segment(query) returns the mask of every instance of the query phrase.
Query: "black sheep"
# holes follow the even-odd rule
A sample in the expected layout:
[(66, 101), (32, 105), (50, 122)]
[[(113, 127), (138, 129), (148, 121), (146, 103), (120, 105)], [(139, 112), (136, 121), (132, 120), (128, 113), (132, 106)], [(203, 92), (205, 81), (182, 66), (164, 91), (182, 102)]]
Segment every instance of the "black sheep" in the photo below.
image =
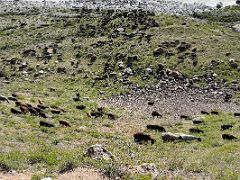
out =
[(225, 125), (221, 125), (221, 130), (227, 130), (233, 128), (233, 125), (227, 124), (223, 124)]
[(47, 127), (53, 127), (55, 126), (51, 123), (44, 121), (40, 121), (40, 126)]
[(141, 133), (138, 133), (134, 134), (134, 141), (137, 143), (141, 144), (151, 142), (151, 144), (154, 144), (155, 142), (155, 140), (149, 135)]
[(229, 134), (223, 134), (222, 137), (223, 139), (227, 140), (231, 140), (238, 139), (234, 136)]
[(147, 125), (147, 129), (150, 130), (152, 130), (162, 132), (166, 132), (165, 128), (161, 126), (157, 125)]
[(60, 120), (59, 119), (59, 124), (63, 126), (70, 127), (71, 127), (70, 123), (66, 121)]
[(189, 132), (194, 133), (204, 133), (204, 131), (197, 128), (191, 128), (190, 127)]
[(9, 110), (14, 114), (22, 114), (22, 112), (16, 109), (12, 108)]
[(155, 111), (153, 111), (152, 114), (153, 117), (157, 117), (158, 118), (163, 116), (159, 113), (160, 112)]

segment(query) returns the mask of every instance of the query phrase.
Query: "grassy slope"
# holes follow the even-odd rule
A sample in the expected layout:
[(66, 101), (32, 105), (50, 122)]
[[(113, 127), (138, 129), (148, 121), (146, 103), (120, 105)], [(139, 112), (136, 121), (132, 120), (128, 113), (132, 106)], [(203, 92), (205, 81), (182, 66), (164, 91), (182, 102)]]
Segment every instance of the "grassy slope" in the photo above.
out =
[[(133, 129), (129, 134), (114, 132), (115, 122), (109, 120), (105, 117), (97, 119), (90, 119), (86, 113), (97, 106), (95, 101), (113, 94), (117, 94), (127, 91), (120, 82), (113, 83), (110, 78), (92, 86), (92, 76), (101, 74), (106, 60), (106, 56), (113, 55), (120, 52), (139, 56), (140, 61), (134, 63), (133, 67), (137, 74), (130, 78), (135, 84), (143, 85), (151, 81), (155, 81), (153, 77), (144, 82), (140, 81), (142, 74), (149, 65), (154, 68), (161, 62), (171, 69), (178, 70), (189, 76), (196, 74), (203, 74), (207, 72), (215, 72), (229, 81), (235, 79), (239, 82), (239, 74), (236, 70), (229, 67), (227, 62), (229, 58), (224, 55), (231, 51), (231, 58), (239, 59), (240, 42), (240, 35), (215, 23), (199, 22), (185, 18), (163, 15), (153, 17), (160, 24), (160, 28), (150, 28), (146, 32), (154, 35), (150, 44), (144, 41), (138, 44), (138, 36), (128, 41), (121, 37), (113, 39), (113, 47), (105, 46), (98, 48), (91, 48), (91, 44), (100, 40), (108, 40), (107, 36), (99, 38), (91, 37), (81, 37), (78, 33), (80, 24), (96, 24), (100, 16), (95, 14), (84, 18), (69, 19), (40, 16), (36, 15), (22, 16), (6, 15), (1, 17), (1, 20), (13, 19), (13, 23), (26, 18), (30, 20), (28, 27), (11, 29), (12, 25), (0, 25), (0, 39), (1, 55), (3, 59), (16, 57), (28, 62), (33, 71), (27, 77), (18, 72), (13, 77), (14, 71), (8, 66), (3, 72), (13, 82), (9, 84), (1, 84), (0, 95), (9, 95), (14, 92), (19, 93), (21, 101), (36, 104), (40, 98), (45, 104), (59, 106), (68, 111), (60, 115), (55, 115), (50, 119), (57, 125), (59, 120), (67, 120), (72, 124), (72, 128), (63, 128), (59, 126), (51, 129), (39, 128), (39, 118), (28, 115), (12, 115), (9, 110), (14, 104), (0, 104), (0, 119), (1, 149), (0, 162), (3, 170), (17, 169), (18, 170), (27, 169), (35, 171), (46, 169), (49, 174), (69, 166), (79, 166), (83, 164), (92, 165), (98, 168), (103, 169), (113, 176), (117, 175), (121, 166), (140, 164), (146, 162), (155, 162), (160, 169), (190, 171), (197, 173), (206, 173), (217, 179), (233, 179), (238, 177), (239, 165), (240, 160), (238, 154), (239, 142), (228, 142), (221, 140), (220, 124), (233, 123), (238, 127), (239, 119), (232, 118), (230, 114), (222, 114), (216, 117), (210, 116), (206, 118), (206, 123), (201, 128), (206, 132), (200, 136), (204, 138), (203, 142), (183, 143), (163, 143), (158, 133), (149, 132), (158, 140), (156, 145), (138, 146), (132, 140)], [(168, 59), (164, 57), (154, 57), (152, 53), (159, 43), (168, 40), (179, 40), (192, 43), (198, 50), (198, 60), (200, 64), (194, 68), (189, 60), (178, 66), (176, 62), (177, 54)], [(54, 63), (56, 56), (47, 65), (34, 58), (23, 58), (19, 53), (24, 49), (40, 43), (46, 43), (57, 42), (60, 37), (65, 37), (61, 44), (61, 49), (64, 61), (58, 64)], [(117, 163), (111, 168), (111, 163), (94, 161), (83, 155), (87, 147), (95, 143), (102, 144), (115, 155), (117, 155)], [(172, 127), (168, 127), (169, 132), (188, 132), (187, 128), (191, 126), (190, 122), (185, 122)], [(121, 26), (119, 22), (129, 23), (129, 20), (117, 18), (107, 25), (107, 35), (114, 29)], [(71, 59), (76, 59), (82, 64), (83, 72), (73, 76), (70, 74), (77, 71), (70, 64)], [(81, 103), (74, 103), (71, 98), (76, 92), (80, 92), (81, 96), (88, 96), (93, 101), (85, 100)], [(31, 80), (35, 79), (34, 70), (37, 64), (47, 73), (40, 76), (38, 82), (32, 83)], [(89, 61), (87, 57), (88, 52), (96, 54), (98, 59), (91, 67), (87, 65)], [(215, 59), (223, 61), (221, 65), (212, 70), (207, 68), (210, 61)], [(37, 18), (50, 25), (39, 30), (35, 25)], [(67, 67), (67, 74), (58, 74), (56, 71), (56, 67)], [(81, 43), (83, 47), (79, 50), (74, 50), (72, 40), (73, 36), (77, 44)], [(79, 104), (87, 104), (87, 110), (79, 111), (74, 107)], [(239, 136), (239, 130), (235, 127), (231, 133)], [(145, 122), (140, 122), (143, 131), (147, 122), (147, 118)], [(121, 111), (113, 109), (108, 109), (121, 115)], [(48, 91), (51, 87), (56, 88), (55, 92)], [(80, 126), (88, 126), (85, 130), (80, 129)], [(99, 92), (104, 90), (105, 94), (100, 96)], [(139, 44), (134, 49), (129, 46)], [(181, 24), (187, 21), (187, 27)], [(82, 78), (86, 73), (89, 78)], [(81, 57), (75, 58), (78, 52)], [(106, 89), (106, 84), (111, 87)], [(128, 120), (122, 120), (124, 124)], [(128, 29), (131, 33), (134, 30)], [(115, 71), (119, 72), (115, 66)]]

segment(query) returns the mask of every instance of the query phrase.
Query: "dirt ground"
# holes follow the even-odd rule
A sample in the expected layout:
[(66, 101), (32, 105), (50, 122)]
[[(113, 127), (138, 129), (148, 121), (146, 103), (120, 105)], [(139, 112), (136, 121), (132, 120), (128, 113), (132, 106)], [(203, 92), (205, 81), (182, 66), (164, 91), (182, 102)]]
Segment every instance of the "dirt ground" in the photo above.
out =
[[(107, 180), (108, 178), (102, 173), (94, 169), (88, 168), (82, 168), (80, 167), (72, 171), (62, 174), (58, 174), (56, 175), (56, 179), (61, 180)], [(31, 178), (33, 175), (33, 173), (27, 172), (20, 173), (14, 172), (16, 173), (1, 173), (0, 175), (0, 179), (3, 180), (31, 180)]]

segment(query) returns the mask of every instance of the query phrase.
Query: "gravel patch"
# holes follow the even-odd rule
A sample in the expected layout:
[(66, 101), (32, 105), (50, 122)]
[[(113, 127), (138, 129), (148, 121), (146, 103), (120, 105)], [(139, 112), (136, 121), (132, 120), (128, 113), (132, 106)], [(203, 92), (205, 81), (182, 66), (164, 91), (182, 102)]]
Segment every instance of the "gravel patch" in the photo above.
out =
[[(107, 100), (102, 101), (100, 105), (107, 106), (111, 106), (123, 109), (130, 114), (138, 114), (139, 119), (150, 118), (152, 111), (157, 111), (165, 117), (177, 119), (182, 115), (192, 116), (199, 115), (202, 111), (206, 111), (217, 110), (225, 112), (240, 112), (240, 106), (238, 102), (225, 102), (223, 97), (221, 95), (210, 93), (203, 93), (192, 91), (193, 92), (188, 92), (182, 91), (184, 92), (159, 92), (137, 93), (133, 94), (133, 95), (113, 97)], [(155, 102), (153, 106), (148, 106), (148, 101), (153, 101)]]
[(207, 11), (212, 9), (212, 7), (201, 3), (186, 3), (179, 1), (154, 0), (124, 0), (126, 1), (118, 0), (108, 0), (104, 1), (102, 0), (86, 1), (81, 1), (76, 2), (68, 1), (44, 1), (46, 2), (38, 1), (17, 1), (19, 2), (11, 1), (6, 1), (0, 2), (1, 6), (0, 7), (0, 13), (4, 13), (13, 12), (18, 13), (23, 12), (27, 12), (37, 7), (42, 9), (42, 12), (48, 8), (60, 7), (65, 8), (79, 8), (83, 7), (91, 9), (117, 9), (121, 10), (140, 9), (144, 9), (158, 13), (167, 13), (181, 15), (187, 15), (195, 13), (193, 12), (198, 12)]

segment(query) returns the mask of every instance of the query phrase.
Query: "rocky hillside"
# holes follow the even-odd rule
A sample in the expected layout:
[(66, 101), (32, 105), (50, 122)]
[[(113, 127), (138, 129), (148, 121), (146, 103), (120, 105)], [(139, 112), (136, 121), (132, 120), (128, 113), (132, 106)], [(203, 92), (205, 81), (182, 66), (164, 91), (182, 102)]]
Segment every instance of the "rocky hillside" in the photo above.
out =
[[(233, 179), (239, 176), (238, 138), (240, 138), (239, 127), (240, 108), (238, 104), (240, 63), (240, 35), (237, 29), (239, 6), (203, 13), (195, 13), (191, 15), (195, 18), (176, 15), (156, 14), (152, 11), (140, 9), (126, 10), (76, 8), (52, 8), (48, 9), (30, 8), (26, 11), (1, 11), (0, 24), (0, 122), (1, 126), (0, 169), (9, 178), (16, 173), (9, 173), (14, 171), (29, 178), (38, 179), (45, 177), (59, 178), (66, 177), (66, 173), (74, 172), (88, 175), (93, 173), (95, 178), (138, 179), (165, 178)], [(217, 11), (225, 13), (222, 17)]]

